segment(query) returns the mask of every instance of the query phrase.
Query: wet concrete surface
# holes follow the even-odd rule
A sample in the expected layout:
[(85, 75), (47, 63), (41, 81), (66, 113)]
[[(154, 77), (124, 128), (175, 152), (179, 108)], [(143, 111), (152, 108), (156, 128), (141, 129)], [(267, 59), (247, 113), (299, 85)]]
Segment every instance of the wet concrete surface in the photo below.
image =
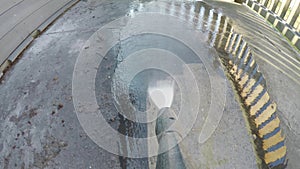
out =
[[(0, 123), (1, 127), (0, 142), (0, 168), (156, 168), (156, 157), (137, 159), (117, 156), (101, 148), (90, 139), (84, 131), (77, 118), (73, 104), (72, 91), (72, 77), (76, 60), (84, 46), (85, 42), (100, 28), (106, 24), (122, 16), (131, 16), (140, 11), (157, 12), (173, 15), (185, 20), (193, 21), (192, 14), (188, 15), (182, 14), (193, 9), (199, 14), (203, 6), (178, 3), (143, 1), (98, 1), (90, 0), (80, 2), (67, 12), (44, 32), (24, 53), (20, 59), (5, 75), (1, 82), (0, 93)], [(279, 110), (283, 112), (280, 116), (285, 123), (284, 128), (287, 134), (287, 146), (291, 153), (289, 168), (297, 168), (298, 164), (296, 160), (299, 155), (299, 150), (296, 146), (299, 139), (297, 132), (299, 126), (298, 117), (299, 83), (298, 76), (299, 54), (261, 20), (243, 7), (231, 4), (216, 2), (210, 2), (219, 11), (233, 19), (232, 24), (236, 31), (244, 36), (259, 57), (256, 58), (262, 72), (265, 76), (270, 94), (278, 104)], [(226, 80), (226, 102), (223, 115), (216, 130), (205, 143), (199, 144), (198, 139), (210, 105), (210, 94), (206, 95), (203, 99), (203, 107), (190, 133), (180, 144), (183, 157), (191, 168), (246, 168), (258, 168), (255, 157), (255, 153), (242, 111), (230, 82)], [(109, 107), (112, 106), (109, 99), (101, 99), (101, 96), (110, 94), (110, 83), (102, 83), (118, 64), (118, 60), (111, 59), (118, 52), (109, 57), (100, 70), (96, 82), (99, 102), (102, 109), (110, 110), (103, 114), (112, 127), (122, 133), (138, 137), (145, 137), (151, 132), (145, 125), (137, 124), (125, 120), (116, 110), (112, 111)], [(183, 57), (187, 59), (189, 67), (197, 74), (196, 81), (205, 87), (201, 91), (211, 91), (206, 68), (203, 63)], [(215, 49), (202, 38), (200, 44), (207, 48), (203, 53), (207, 58), (212, 67), (224, 74)], [(267, 63), (265, 55), (268, 49), (279, 56), (278, 51), (292, 58), (293, 71), (277, 62)], [(208, 9), (203, 14), (203, 21), (211, 19), (211, 22), (202, 22), (202, 32), (207, 39), (218, 39), (217, 34), (209, 34), (209, 29), (217, 28), (216, 23), (217, 18), (210, 18)], [(176, 48), (178, 42), (153, 36), (149, 38), (145, 42), (158, 38), (162, 42), (157, 45), (162, 48), (174, 51), (180, 55), (188, 53), (184, 48)], [(261, 36), (271, 39), (266, 43), (265, 38), (253, 37), (256, 20), (260, 20), (259, 27), (265, 29)], [(135, 38), (132, 42), (140, 40), (143, 48), (156, 46), (150, 43), (144, 44), (142, 38)], [(146, 105), (143, 101), (137, 106), (142, 109)], [(141, 75), (135, 82), (145, 81)], [(243, 17), (249, 14), (252, 18), (247, 20)], [(139, 48), (129, 43), (126, 47)], [(275, 47), (271, 44), (284, 44)], [(190, 39), (195, 43), (199, 39)], [(278, 66), (281, 70), (277, 69), (274, 64)], [(129, 51), (124, 47), (124, 52)], [(142, 95), (137, 98), (144, 98)]]
[(263, 18), (254, 13), (250, 10), (243, 7), (238, 7), (235, 5), (227, 3), (226, 4), (216, 1), (209, 2), (209, 4), (216, 7), (222, 5), (223, 13), (232, 19), (232, 24), (236, 32), (244, 36), (243, 37), (248, 43), (261, 72), (266, 80), (266, 85), (272, 99), (274, 101), (278, 104), (279, 115), (283, 123), (281, 125), (283, 128), (286, 135), (287, 152), (289, 161), (287, 168), (300, 168), (299, 163), (297, 159), (299, 159), (299, 125), (300, 117), (298, 113), (300, 109), (299, 105), (300, 93), (299, 79), (300, 57), (299, 53), (283, 38), (281, 34), (267, 24)]

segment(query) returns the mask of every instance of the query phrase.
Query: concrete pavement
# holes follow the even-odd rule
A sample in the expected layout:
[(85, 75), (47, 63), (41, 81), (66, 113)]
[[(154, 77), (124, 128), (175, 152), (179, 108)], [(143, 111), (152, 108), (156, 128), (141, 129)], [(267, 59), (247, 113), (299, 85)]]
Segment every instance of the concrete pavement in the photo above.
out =
[[(14, 0), (10, 1), (2, 0), (0, 2), (1, 5), (0, 10), (0, 49), (0, 69), (1, 73), (15, 60), (18, 55), (22, 52), (39, 33), (37, 32), (43, 31), (53, 21), (67, 9), (78, 1), (74, 0), (55, 0), (57, 1), (49, 0)], [(32, 35), (30, 34), (35, 33)]]
[[(0, 167), (6, 168), (154, 168), (157, 157), (137, 159), (122, 157), (112, 154), (101, 148), (90, 139), (84, 131), (77, 118), (72, 100), (72, 77), (75, 63), (81, 49), (88, 48), (83, 45), (100, 27), (124, 15), (132, 16), (136, 13), (143, 12), (159, 12), (176, 16), (184, 20), (190, 20), (194, 15), (188, 12), (193, 8), (199, 13), (204, 7), (191, 4), (153, 2), (149, 1), (141, 3), (134, 1), (82, 1), (69, 10), (30, 45), (21, 58), (5, 75), (1, 83), (0, 92), (0, 123), (1, 127), (0, 144)], [(299, 146), (299, 110), (300, 89), (299, 80), (299, 54), (278, 33), (246, 7), (235, 4), (215, 1), (207, 1), (218, 11), (229, 18), (233, 29), (240, 34), (247, 40), (261, 71), (267, 82), (267, 87), (271, 97), (277, 102), (287, 139), (288, 155), (289, 163), (288, 168), (294, 169), (299, 168)], [(209, 94), (204, 98), (202, 113), (198, 117), (191, 131), (180, 145), (183, 150), (183, 157), (192, 168), (246, 168), (257, 168), (255, 153), (242, 111), (234, 89), (228, 79), (226, 85), (226, 102), (223, 115), (216, 130), (205, 143), (199, 144), (198, 140), (201, 129), (211, 103)], [(187, 49), (183, 47), (176, 49), (181, 44), (164, 37), (146, 37), (136, 39), (132, 42), (139, 41), (146, 47), (159, 47), (183, 54), (189, 53)], [(189, 67), (198, 75), (196, 79), (199, 84), (206, 86), (200, 90), (204, 93), (211, 91), (209, 79), (204, 63), (198, 62), (190, 62)], [(212, 67), (224, 74), (218, 59), (218, 55), (214, 49), (209, 47), (204, 39), (191, 39), (191, 42), (197, 40), (206, 48), (201, 57), (207, 58)], [(130, 123), (116, 115), (116, 111), (105, 114), (112, 127), (116, 128), (125, 127), (124, 132), (128, 131), (125, 126), (131, 127)], [(204, 28), (217, 28), (218, 19), (214, 17), (209, 21), (210, 10), (205, 8), (203, 15), (206, 21), (202, 23)], [(108, 94), (107, 86), (102, 84), (105, 78), (98, 78), (97, 84), (99, 97)], [(125, 44), (124, 52), (136, 48), (129, 39)], [(151, 42), (151, 38), (160, 43), (156, 44), (144, 42)], [(101, 77), (109, 77), (105, 74), (111, 71), (102, 72)], [(103, 101), (102, 108), (110, 104)], [(139, 125), (133, 131), (140, 132)], [(117, 57), (112, 50), (111, 58)], [(106, 63), (107, 69), (114, 66)], [(202, 34), (209, 36), (207, 31)], [(111, 63), (116, 62), (112, 58)]]

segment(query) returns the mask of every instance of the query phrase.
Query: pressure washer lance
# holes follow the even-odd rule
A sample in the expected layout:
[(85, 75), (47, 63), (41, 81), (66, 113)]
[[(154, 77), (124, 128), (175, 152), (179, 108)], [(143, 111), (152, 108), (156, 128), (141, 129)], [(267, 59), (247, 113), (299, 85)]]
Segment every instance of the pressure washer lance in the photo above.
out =
[[(169, 129), (172, 124), (176, 121), (177, 117), (174, 111), (167, 107), (165, 108), (160, 109), (160, 115), (156, 121), (156, 126), (155, 131), (157, 136), (159, 147), (159, 154), (157, 158), (156, 169), (185, 169), (187, 168), (184, 160), (182, 156), (182, 153), (178, 144), (178, 140), (181, 136), (180, 135), (177, 131), (173, 131)], [(170, 147), (174, 147), (170, 149), (171, 150), (165, 151)]]
[(179, 132), (170, 128), (173, 123), (177, 120), (177, 116), (174, 111), (170, 108), (172, 104), (174, 97), (174, 80), (161, 80), (163, 81), (158, 81), (149, 86), (148, 91), (150, 97), (153, 102), (159, 110), (158, 117), (156, 121), (155, 131), (157, 136), (159, 147), (157, 161), (156, 165), (156, 169), (183, 169), (187, 168), (183, 159), (182, 154), (178, 145), (178, 140), (181, 136)]

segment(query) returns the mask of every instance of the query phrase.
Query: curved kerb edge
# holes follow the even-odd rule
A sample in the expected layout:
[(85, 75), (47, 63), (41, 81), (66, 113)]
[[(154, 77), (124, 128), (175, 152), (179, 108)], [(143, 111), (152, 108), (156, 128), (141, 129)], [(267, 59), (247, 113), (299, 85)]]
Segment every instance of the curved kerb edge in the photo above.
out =
[(239, 34), (233, 33), (228, 36), (229, 45), (216, 49), (226, 54), (226, 56), (220, 56), (223, 65), (227, 73), (228, 77), (232, 82), (240, 99), (242, 107), (244, 111), (247, 122), (253, 136), (253, 141), (259, 162), (261, 168), (274, 168), (278, 169), (285, 168), (287, 164), (286, 153), (287, 155), (285, 140), (280, 124), (280, 120), (277, 114), (277, 104), (273, 101), (271, 99), (266, 87), (266, 82), (262, 74), (258, 69), (258, 66), (250, 49), (246, 41)]

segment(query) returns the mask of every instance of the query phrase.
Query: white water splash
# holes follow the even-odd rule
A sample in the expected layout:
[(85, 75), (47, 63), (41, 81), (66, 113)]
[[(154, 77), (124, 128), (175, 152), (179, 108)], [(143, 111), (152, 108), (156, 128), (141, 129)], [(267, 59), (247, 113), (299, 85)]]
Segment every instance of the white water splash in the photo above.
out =
[(156, 106), (160, 109), (166, 107), (171, 107), (173, 101), (174, 95), (174, 81), (172, 80), (164, 80), (162, 81), (157, 81), (156, 83), (149, 85), (148, 92), (149, 95), (152, 100)]

